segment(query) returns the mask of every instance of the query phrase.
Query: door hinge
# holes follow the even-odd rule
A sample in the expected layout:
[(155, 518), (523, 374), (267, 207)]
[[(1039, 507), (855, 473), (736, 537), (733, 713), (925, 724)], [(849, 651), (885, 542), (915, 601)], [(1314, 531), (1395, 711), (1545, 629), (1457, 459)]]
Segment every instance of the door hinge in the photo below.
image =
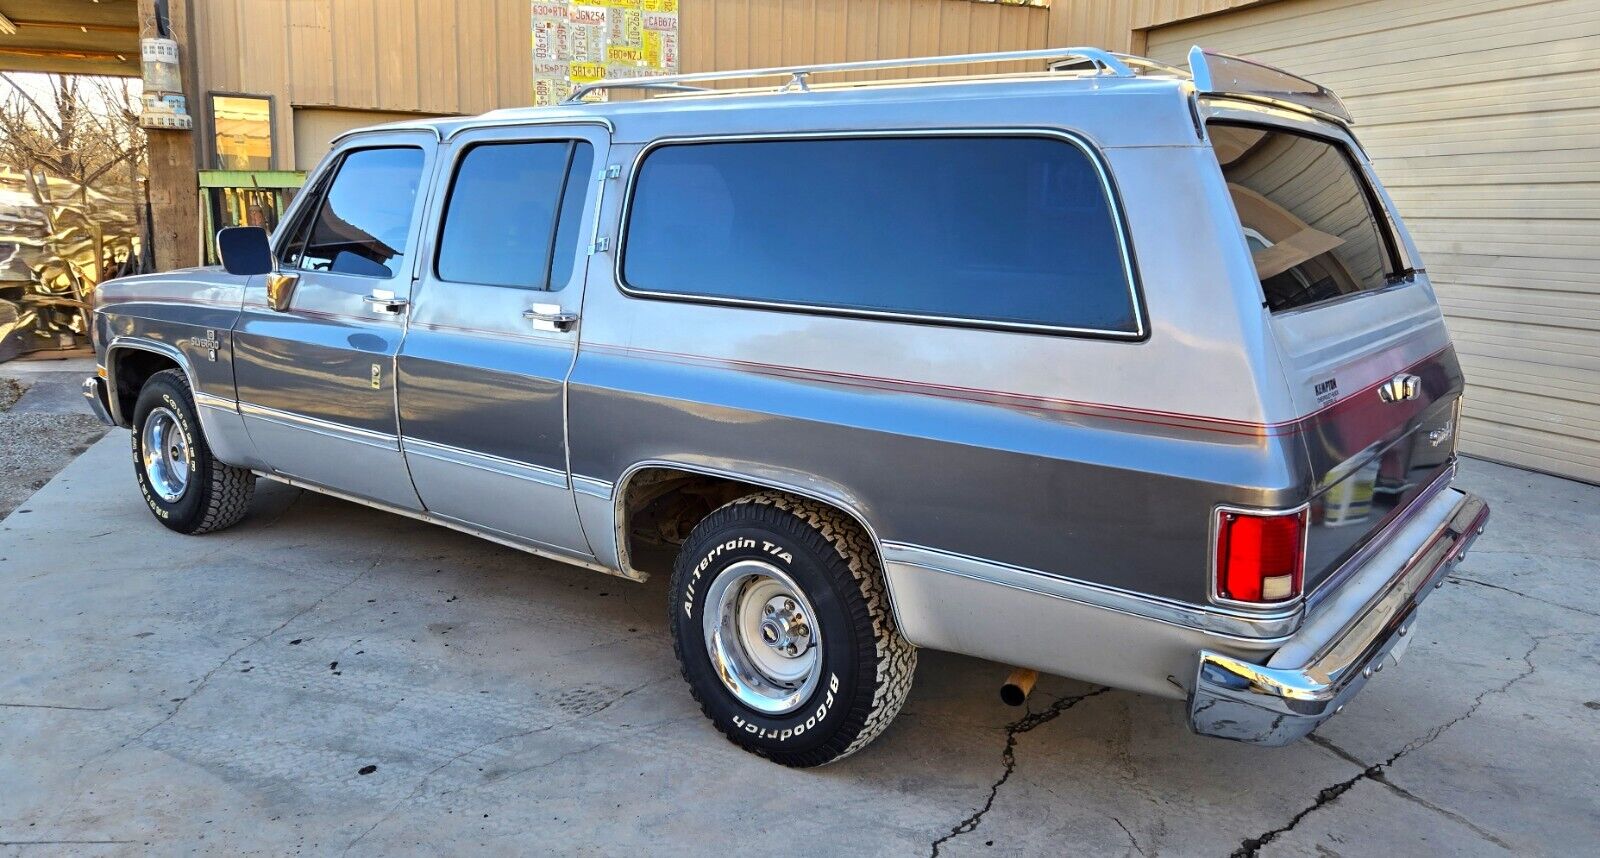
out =
[(622, 169), (620, 164), (613, 164), (605, 167), (597, 176), (597, 181), (604, 182), (609, 179), (614, 179), (619, 178)]

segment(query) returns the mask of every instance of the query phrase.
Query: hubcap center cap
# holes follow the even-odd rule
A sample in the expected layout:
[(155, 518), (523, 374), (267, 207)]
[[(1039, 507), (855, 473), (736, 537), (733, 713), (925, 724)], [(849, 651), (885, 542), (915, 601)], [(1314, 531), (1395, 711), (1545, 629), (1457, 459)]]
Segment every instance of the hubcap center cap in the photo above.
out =
[(793, 599), (786, 596), (776, 596), (766, 602), (763, 611), (764, 616), (760, 626), (762, 640), (779, 655), (786, 658), (799, 658), (810, 646), (810, 630), (801, 608)]

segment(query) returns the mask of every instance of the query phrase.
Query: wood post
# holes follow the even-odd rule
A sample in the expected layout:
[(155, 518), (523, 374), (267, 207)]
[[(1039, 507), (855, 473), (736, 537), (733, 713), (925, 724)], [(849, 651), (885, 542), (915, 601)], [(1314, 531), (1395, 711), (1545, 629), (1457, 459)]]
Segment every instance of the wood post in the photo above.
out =
[[(152, 223), (150, 232), (157, 270), (168, 270), (199, 265), (200, 238), (196, 133), (203, 127), (197, 114), (203, 100), (187, 86), (185, 93), (190, 114), (195, 117), (193, 131), (147, 129), (150, 198)], [(194, 80), (194, 53), (191, 49), (186, 0), (170, 0), (165, 5), (170, 25), (170, 37), (178, 43), (185, 82)], [(141, 37), (157, 36), (156, 0), (138, 0)]]

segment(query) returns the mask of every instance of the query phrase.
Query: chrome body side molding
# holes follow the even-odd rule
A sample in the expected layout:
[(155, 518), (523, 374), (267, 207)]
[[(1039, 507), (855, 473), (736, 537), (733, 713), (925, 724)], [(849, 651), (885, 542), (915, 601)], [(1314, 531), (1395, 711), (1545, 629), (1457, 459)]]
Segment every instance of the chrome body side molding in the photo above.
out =
[(401, 446), (407, 456), (420, 456), (452, 464), (459, 465), (521, 480), (525, 480), (563, 489), (568, 487), (567, 475), (562, 471), (442, 444), (424, 441), (407, 437), (402, 439)]
[(287, 411), (267, 407), (247, 402), (238, 402), (238, 410), (245, 416), (293, 428), (303, 429), (327, 437), (398, 452), (400, 448), (398, 437), (394, 435), (368, 430)]
[(611, 500), (614, 487), (611, 482), (594, 478), (577, 475), (572, 475), (571, 480), (574, 491), (578, 493), (606, 501)]
[[(1252, 640), (1282, 640), (1298, 628), (1302, 614), (1298, 605), (1270, 613), (1225, 610), (1214, 606), (1204, 607), (1152, 597), (1126, 590), (905, 543), (887, 542), (882, 546), (885, 563), (895, 563), (929, 572), (958, 576), (1034, 594), (1221, 636)], [(906, 617), (907, 624), (920, 624), (921, 618)], [(1003, 618), (996, 618), (997, 623), (1007, 623)]]

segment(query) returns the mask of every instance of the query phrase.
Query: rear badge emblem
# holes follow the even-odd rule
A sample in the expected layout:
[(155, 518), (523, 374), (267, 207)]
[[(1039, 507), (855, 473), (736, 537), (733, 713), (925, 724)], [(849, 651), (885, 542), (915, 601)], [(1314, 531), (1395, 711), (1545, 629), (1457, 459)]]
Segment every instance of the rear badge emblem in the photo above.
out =
[(1421, 379), (1415, 375), (1402, 373), (1379, 386), (1378, 391), (1379, 398), (1384, 402), (1389, 403), (1412, 400), (1416, 399), (1420, 395)]
[(1427, 437), (1433, 447), (1437, 447), (1451, 436), (1454, 428), (1453, 424), (1453, 420), (1447, 420), (1442, 426), (1429, 432)]

